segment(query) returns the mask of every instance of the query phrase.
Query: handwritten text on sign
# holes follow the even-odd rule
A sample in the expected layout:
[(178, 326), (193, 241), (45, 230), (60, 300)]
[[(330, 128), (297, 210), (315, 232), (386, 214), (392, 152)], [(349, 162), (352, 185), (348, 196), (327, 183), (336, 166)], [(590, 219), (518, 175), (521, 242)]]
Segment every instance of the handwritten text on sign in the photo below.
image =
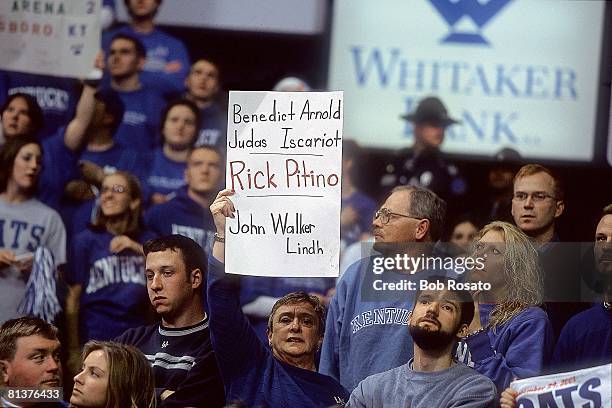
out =
[(558, 407), (611, 407), (612, 364), (606, 365), (565, 373), (529, 378), (512, 382), (510, 387), (519, 393), (517, 400), (517, 408)]
[(226, 228), (226, 271), (230, 273), (265, 276), (307, 277), (329, 277), (338, 275), (341, 185), (341, 170), (343, 105), (342, 92), (248, 92), (232, 91), (229, 98), (228, 117), (226, 185), (237, 192), (233, 199), (237, 210), (235, 219), (229, 219)]
[(0, 4), (0, 69), (38, 74), (81, 78), (86, 76), (92, 69), (96, 53), (99, 49), (100, 39), (100, 28), (99, 15), (102, 0), (2, 0)]

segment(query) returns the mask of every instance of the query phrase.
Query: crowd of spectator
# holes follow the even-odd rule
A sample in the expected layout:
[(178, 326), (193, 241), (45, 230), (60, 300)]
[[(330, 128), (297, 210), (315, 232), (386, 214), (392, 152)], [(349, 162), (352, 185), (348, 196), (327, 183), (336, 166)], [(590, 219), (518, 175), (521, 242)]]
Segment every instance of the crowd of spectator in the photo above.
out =
[[(358, 188), (364, 149), (346, 137), (343, 143), (340, 231), (341, 278), (269, 278), (224, 275), (225, 218), (234, 216), (233, 192), (224, 188), (227, 121), (218, 66), (207, 58), (191, 61), (183, 43), (156, 27), (154, 20), (162, 0), (125, 0), (131, 22), (103, 33), (102, 50), (94, 65), (105, 73), (101, 79), (72, 80), (0, 71), (0, 387), (65, 387), (66, 402), (75, 407), (217, 407), (226, 406), (269, 407), (374, 407), (513, 406), (517, 394), (508, 388), (513, 380), (612, 363), (612, 203), (603, 208), (590, 245), (565, 244), (558, 235), (557, 222), (566, 209), (565, 183), (553, 170), (536, 163), (526, 163), (512, 148), (500, 151), (488, 176), (490, 195), (468, 213), (460, 203), (469, 195), (470, 180), (440, 151), (446, 128), (457, 123), (437, 96), (423, 98), (414, 112), (403, 117), (414, 126), (414, 145), (395, 153), (370, 196)], [(398, 254), (414, 257), (483, 258), (485, 267), (464, 274), (450, 268), (421, 268), (409, 274), (387, 270), (380, 278), (371, 273), (376, 256), (392, 257)], [(492, 290), (428, 289), (378, 293), (371, 290), (375, 277), (392, 286), (412, 282), (487, 281)], [(279, 82), (278, 89), (309, 90), (308, 85), (295, 77)], [(5, 394), (0, 394), (0, 406), (19, 406)], [(46, 92), (56, 96), (50, 104)]]

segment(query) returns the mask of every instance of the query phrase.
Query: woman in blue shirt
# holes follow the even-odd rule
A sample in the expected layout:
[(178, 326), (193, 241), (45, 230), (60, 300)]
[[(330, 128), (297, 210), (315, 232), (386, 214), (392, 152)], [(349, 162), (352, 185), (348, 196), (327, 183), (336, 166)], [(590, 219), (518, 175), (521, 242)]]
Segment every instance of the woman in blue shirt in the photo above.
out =
[(145, 324), (149, 303), (144, 276), (144, 262), (142, 244), (153, 235), (145, 231), (142, 223), (141, 192), (138, 181), (133, 175), (119, 171), (104, 177), (101, 188), (100, 207), (95, 222), (73, 239), (68, 280), (71, 285), (66, 303), (66, 312), (69, 336), (68, 341), (71, 363), (78, 364), (80, 345), (90, 340), (107, 340), (117, 337), (129, 328), (140, 326)]
[(456, 358), (492, 380), (500, 393), (509, 385), (512, 380), (540, 375), (551, 354), (555, 343), (551, 324), (545, 312), (539, 307), (543, 299), (543, 278), (538, 266), (538, 254), (527, 236), (515, 226), (505, 222), (496, 221), (487, 225), (479, 232), (472, 257), (482, 262), (483, 268), (470, 270), (467, 281), (490, 283), (491, 289), (473, 293), (475, 301), (475, 315), (469, 329), (470, 333), (458, 345)]

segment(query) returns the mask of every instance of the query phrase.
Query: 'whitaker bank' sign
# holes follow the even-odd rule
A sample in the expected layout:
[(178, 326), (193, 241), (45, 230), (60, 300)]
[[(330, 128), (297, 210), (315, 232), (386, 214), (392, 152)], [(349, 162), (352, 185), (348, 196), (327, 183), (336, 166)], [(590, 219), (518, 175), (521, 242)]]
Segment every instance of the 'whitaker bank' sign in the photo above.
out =
[(453, 116), (462, 119), (462, 124), (450, 127), (444, 147), (448, 152), (491, 155), (502, 147), (511, 146), (527, 157), (588, 161), (592, 159), (604, 4), (600, 2), (564, 2), (537, 0), (422, 0), (414, 1), (386, 0), (375, 2), (364, 0), (339, 0), (335, 3), (329, 88), (345, 91), (345, 129), (365, 145), (391, 148), (409, 145), (412, 135), (410, 125), (399, 119), (400, 115), (414, 110), (419, 99), (427, 95), (439, 95)]

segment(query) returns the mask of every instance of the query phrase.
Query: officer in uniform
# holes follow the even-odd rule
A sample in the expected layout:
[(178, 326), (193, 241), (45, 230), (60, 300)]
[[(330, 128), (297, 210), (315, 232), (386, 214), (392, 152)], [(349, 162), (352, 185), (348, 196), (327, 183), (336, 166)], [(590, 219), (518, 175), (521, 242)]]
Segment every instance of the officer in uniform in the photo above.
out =
[(407, 185), (420, 186), (431, 190), (446, 200), (465, 194), (467, 187), (466, 182), (455, 165), (447, 162), (440, 151), (439, 146), (443, 143), (445, 131), (448, 126), (459, 123), (459, 121), (450, 117), (444, 104), (436, 97), (427, 97), (420, 101), (415, 112), (400, 116), (406, 120), (412, 122), (414, 127), (414, 145), (410, 148), (399, 151), (391, 163), (386, 166), (386, 173), (381, 180), (381, 186), (386, 190), (399, 185)]

